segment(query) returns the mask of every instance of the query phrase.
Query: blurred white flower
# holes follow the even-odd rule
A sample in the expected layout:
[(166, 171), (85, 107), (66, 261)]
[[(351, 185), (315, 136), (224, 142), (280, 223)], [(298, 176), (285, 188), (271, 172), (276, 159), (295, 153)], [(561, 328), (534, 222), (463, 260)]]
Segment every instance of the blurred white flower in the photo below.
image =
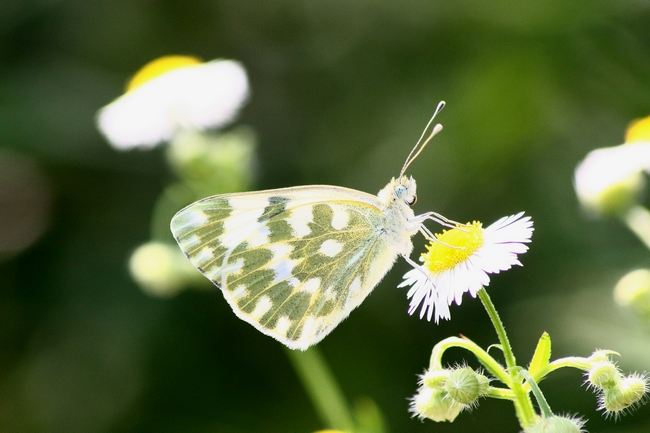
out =
[(586, 157), (576, 168), (574, 185), (580, 203), (587, 210), (596, 214), (615, 215), (625, 211), (636, 202), (639, 193), (645, 184), (643, 171), (650, 169), (650, 139), (646, 142), (638, 142), (611, 147), (597, 149), (588, 153)]
[(180, 130), (202, 130), (222, 127), (233, 120), (249, 95), (249, 86), (245, 69), (240, 63), (230, 60), (216, 60), (204, 63), (192, 57), (178, 56), (167, 56), (151, 62), (141, 69), (129, 83), (126, 93), (99, 111), (97, 119), (99, 129), (116, 149), (124, 150), (136, 147), (151, 148), (162, 142), (170, 139)]
[(650, 116), (631, 122), (626, 132), (625, 144), (612, 147), (600, 148), (588, 153), (584, 160), (579, 163), (575, 171), (574, 184), (577, 196), (583, 208), (592, 213), (603, 215), (620, 215), (624, 213), (637, 202), (639, 194), (645, 185), (644, 171), (650, 170)]
[(646, 269), (638, 269), (630, 272), (620, 279), (614, 290), (614, 298), (617, 303), (624, 307), (631, 307), (640, 314), (650, 318), (650, 270)]
[(129, 261), (129, 268), (131, 276), (140, 286), (143, 291), (151, 296), (162, 297), (174, 296), (187, 286), (193, 284), (202, 283), (203, 278), (188, 261), (180, 250), (173, 245), (159, 242), (149, 242), (137, 248), (133, 253)]

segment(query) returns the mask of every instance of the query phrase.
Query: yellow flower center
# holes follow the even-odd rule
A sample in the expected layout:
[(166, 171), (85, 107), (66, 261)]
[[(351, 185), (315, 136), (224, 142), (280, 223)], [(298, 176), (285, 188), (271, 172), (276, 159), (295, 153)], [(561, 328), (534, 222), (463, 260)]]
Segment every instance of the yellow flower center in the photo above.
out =
[(424, 266), (433, 273), (439, 273), (451, 269), (469, 258), (477, 249), (483, 245), (483, 230), (481, 222), (475, 222), (464, 225), (459, 225), (455, 228), (450, 230), (446, 230), (441, 234), (436, 234), (437, 241), (432, 241), (426, 246), (427, 252), (421, 255), (424, 260)]
[(625, 143), (641, 142), (645, 142), (650, 141), (650, 116), (645, 118), (636, 120), (630, 123), (626, 132)]
[(127, 84), (126, 92), (129, 92), (140, 86), (150, 80), (168, 72), (179, 68), (201, 64), (202, 62), (197, 58), (189, 56), (171, 55), (167, 56), (163, 56), (148, 63), (139, 70), (131, 79)]

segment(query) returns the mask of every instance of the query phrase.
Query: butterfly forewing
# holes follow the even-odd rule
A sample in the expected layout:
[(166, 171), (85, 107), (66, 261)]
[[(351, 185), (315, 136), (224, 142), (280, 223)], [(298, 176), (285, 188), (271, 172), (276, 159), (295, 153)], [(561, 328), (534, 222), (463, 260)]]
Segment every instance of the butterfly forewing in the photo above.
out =
[(390, 268), (397, 254), (381, 235), (388, 222), (375, 196), (344, 188), (324, 186), (313, 186), (217, 196), (200, 201), (180, 211), (172, 221), (172, 231), (182, 249), (193, 264), (219, 287), (237, 315), (290, 347), (304, 349), (322, 339), (364, 299)]

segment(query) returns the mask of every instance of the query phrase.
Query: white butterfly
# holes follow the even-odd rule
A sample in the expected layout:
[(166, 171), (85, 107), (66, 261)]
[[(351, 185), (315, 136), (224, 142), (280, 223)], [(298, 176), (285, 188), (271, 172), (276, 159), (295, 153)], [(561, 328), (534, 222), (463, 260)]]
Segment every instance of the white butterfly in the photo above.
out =
[[(416, 267), (409, 257), (413, 248), (411, 237), (419, 230), (429, 237), (434, 237), (422, 224), (427, 219), (442, 222), (444, 218), (431, 212), (416, 216), (410, 206), (416, 202), (416, 181), (404, 175), (405, 170), (442, 126), (437, 124), (421, 146), (422, 136), (407, 159), (398, 177), (393, 179), (376, 196), (348, 188), (318, 185), (219, 195), (203, 199), (179, 211), (171, 220), (171, 229), (180, 247), (195, 267), (220, 288), (236, 315), (292, 349), (304, 350), (323, 339), (364, 300), (393, 265), (399, 254)], [(425, 130), (444, 106), (442, 101)]]

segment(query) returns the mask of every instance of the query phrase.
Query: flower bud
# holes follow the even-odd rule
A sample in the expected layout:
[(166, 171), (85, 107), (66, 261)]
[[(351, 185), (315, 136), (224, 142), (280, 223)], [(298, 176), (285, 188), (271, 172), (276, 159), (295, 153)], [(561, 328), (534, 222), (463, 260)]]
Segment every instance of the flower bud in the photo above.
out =
[(588, 383), (596, 388), (606, 390), (616, 387), (621, 379), (621, 374), (618, 368), (610, 361), (601, 361), (595, 363), (588, 373)]
[(609, 362), (610, 360), (609, 355), (619, 355), (617, 352), (609, 350), (597, 350), (591, 354), (587, 361), (589, 361), (595, 364), (595, 363), (602, 362)]
[(433, 389), (442, 389), (446, 384), (450, 374), (450, 370), (427, 370), (421, 379), (423, 385)]
[(455, 401), (462, 404), (471, 406), (476, 403), (477, 399), (486, 393), (489, 385), (488, 380), (485, 376), (478, 374), (469, 367), (464, 367), (453, 370), (449, 375), (446, 385), (446, 390), (451, 398)]
[(181, 180), (199, 195), (211, 195), (216, 192), (241, 191), (249, 188), (254, 176), (255, 142), (256, 138), (251, 130), (245, 127), (241, 127), (225, 133), (215, 134), (209, 134), (198, 131), (185, 131), (176, 135), (171, 141), (167, 151), (167, 157), (170, 164)]
[(631, 408), (638, 403), (640, 403), (645, 394), (648, 392), (647, 378), (637, 375), (631, 375), (619, 381), (616, 387), (610, 389), (606, 389), (601, 399), (601, 409), (603, 409), (609, 414), (616, 414), (626, 409)]
[(631, 272), (624, 276), (617, 284), (614, 290), (614, 299), (619, 305), (632, 308), (641, 315), (646, 316), (650, 316), (650, 270), (646, 269), (639, 269)]
[(166, 297), (175, 295), (186, 286), (198, 282), (204, 282), (201, 274), (197, 272), (180, 250), (174, 245), (158, 242), (149, 242), (138, 247), (133, 253), (129, 261), (129, 269), (132, 277), (140, 286), (144, 292), (153, 296)]
[(433, 389), (426, 386), (422, 386), (417, 394), (412, 398), (410, 411), (416, 416), (422, 419), (427, 418), (437, 422), (447, 421), (452, 422), (460, 413), (464, 407), (452, 399), (445, 391), (438, 389)]
[(525, 429), (523, 433), (579, 433), (583, 431), (584, 421), (578, 418), (559, 416), (554, 416), (542, 418), (534, 425)]

